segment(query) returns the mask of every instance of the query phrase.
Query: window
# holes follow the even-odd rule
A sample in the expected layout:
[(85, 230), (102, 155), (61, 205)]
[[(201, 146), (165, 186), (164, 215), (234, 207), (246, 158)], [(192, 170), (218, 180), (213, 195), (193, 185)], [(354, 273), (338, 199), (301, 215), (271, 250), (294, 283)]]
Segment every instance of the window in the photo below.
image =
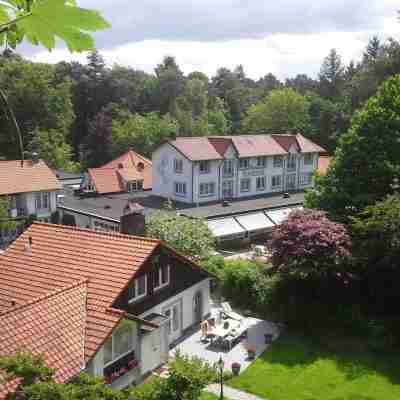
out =
[(178, 196), (182, 196), (182, 197), (186, 196), (186, 183), (176, 182), (175, 183), (175, 194)]
[(257, 157), (257, 167), (262, 168), (264, 168), (266, 165), (266, 157)]
[(314, 158), (312, 153), (306, 153), (304, 156), (304, 165), (313, 165)]
[(276, 188), (278, 188), (282, 186), (282, 176), (280, 175), (275, 175), (277, 176), (272, 176), (272, 183), (271, 185), (273, 189)]
[(142, 180), (136, 181), (137, 180), (129, 182), (128, 182), (127, 186), (128, 192), (134, 192), (143, 190), (143, 182)]
[(183, 172), (183, 160), (175, 159), (174, 160), (174, 171), (175, 173), (179, 173), (179, 174)]
[(297, 159), (296, 155), (290, 154), (289, 153), (287, 164), (287, 169), (291, 171), (297, 170), (296, 169), (296, 163)]
[(148, 275), (144, 274), (134, 280), (129, 287), (128, 291), (129, 299), (129, 303), (133, 302), (147, 295), (147, 276)]
[(103, 361), (104, 365), (109, 364), (125, 355), (133, 350), (135, 345), (134, 334), (134, 323), (130, 321), (124, 320), (114, 331), (110, 337), (105, 341), (103, 349)]
[(283, 157), (281, 156), (274, 156), (273, 160), (273, 164), (274, 168), (282, 168), (283, 166)]
[(49, 209), (50, 207), (50, 194), (47, 192), (37, 192), (35, 195), (35, 205), (37, 210), (44, 209)]
[(248, 158), (244, 158), (239, 160), (239, 168), (242, 169), (248, 169), (250, 165), (250, 160)]
[(200, 161), (199, 168), (199, 172), (202, 174), (206, 174), (210, 172), (210, 162), (208, 161)]
[(96, 220), (95, 219), (93, 223), (95, 231), (96, 230), (108, 231), (112, 231), (119, 232), (119, 226), (115, 224), (111, 224)]
[(242, 179), (240, 182), (240, 191), (242, 192), (246, 192), (250, 191), (250, 187), (251, 183), (250, 179), (246, 178), (248, 179)]
[(300, 184), (303, 185), (308, 185), (312, 183), (312, 181), (313, 173), (305, 173), (300, 175)]
[(226, 176), (232, 176), (233, 174), (233, 160), (225, 160), (223, 166), (223, 175)]
[(163, 265), (153, 272), (153, 284), (154, 290), (157, 290), (168, 285), (170, 281), (170, 266), (168, 265)]
[(215, 183), (213, 182), (209, 183), (201, 183), (199, 186), (199, 195), (202, 196), (206, 197), (207, 196), (213, 196), (215, 193)]
[(260, 177), (257, 177), (256, 180), (256, 188), (258, 191), (262, 191), (265, 190), (266, 186), (266, 177), (264, 176)]

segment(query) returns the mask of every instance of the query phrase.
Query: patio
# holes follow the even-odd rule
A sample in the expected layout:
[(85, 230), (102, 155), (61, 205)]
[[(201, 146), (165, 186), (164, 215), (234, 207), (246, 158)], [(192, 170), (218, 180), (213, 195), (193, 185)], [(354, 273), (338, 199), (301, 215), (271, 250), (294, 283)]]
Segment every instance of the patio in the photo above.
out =
[[(246, 326), (247, 332), (247, 337), (243, 339), (229, 350), (220, 346), (213, 344), (209, 341), (206, 342), (201, 339), (202, 334), (200, 328), (189, 333), (174, 346), (170, 351), (171, 358), (177, 350), (182, 354), (190, 356), (196, 356), (201, 358), (212, 364), (216, 363), (222, 355), (225, 365), (225, 369), (230, 371), (233, 362), (239, 362), (241, 365), (241, 373), (255, 360), (248, 359), (247, 350), (247, 346), (251, 346), (255, 348), (256, 352), (256, 358), (265, 351), (269, 345), (265, 343), (265, 334), (271, 334), (274, 341), (279, 335), (279, 329), (277, 325), (271, 322), (245, 316), (243, 322)], [(212, 307), (212, 317), (216, 317), (220, 313), (221, 309), (217, 307)]]

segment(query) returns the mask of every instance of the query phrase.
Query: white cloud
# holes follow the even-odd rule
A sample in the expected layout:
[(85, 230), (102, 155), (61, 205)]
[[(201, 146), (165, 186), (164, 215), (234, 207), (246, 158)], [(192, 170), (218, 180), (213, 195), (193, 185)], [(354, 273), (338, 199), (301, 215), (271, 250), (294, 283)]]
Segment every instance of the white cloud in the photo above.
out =
[[(165, 55), (174, 55), (185, 74), (197, 69), (212, 77), (219, 67), (233, 68), (239, 64), (243, 65), (249, 77), (258, 78), (271, 72), (281, 79), (303, 72), (316, 77), (323, 59), (331, 48), (336, 48), (342, 56), (344, 62), (359, 58), (368, 41), (374, 34), (383, 39), (392, 36), (399, 39), (400, 27), (396, 12), (399, 7), (397, 0), (321, 0), (317, 3), (304, 0), (282, 0), (275, 3), (262, 0), (148, 0), (140, 5), (126, 6), (128, 0), (81, 0), (80, 5), (102, 9), (104, 14), (114, 20), (112, 29), (99, 38), (100, 50), (109, 64), (117, 63), (152, 72)], [(85, 54), (71, 55), (67, 50), (59, 48), (51, 53), (40, 51), (30, 57), (36, 61), (51, 62), (75, 60), (85, 62)], [(197, 13), (195, 18), (190, 18), (189, 13)]]

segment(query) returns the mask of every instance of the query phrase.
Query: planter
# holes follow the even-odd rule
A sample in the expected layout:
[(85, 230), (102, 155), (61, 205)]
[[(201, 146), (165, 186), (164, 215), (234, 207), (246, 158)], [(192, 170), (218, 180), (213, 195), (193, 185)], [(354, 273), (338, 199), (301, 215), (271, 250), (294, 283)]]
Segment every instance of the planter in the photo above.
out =
[(233, 375), (237, 376), (238, 375), (239, 375), (241, 367), (241, 364), (237, 363), (233, 363), (231, 367)]
[(254, 360), (256, 355), (256, 353), (252, 351), (248, 351), (248, 359), (250, 360)]

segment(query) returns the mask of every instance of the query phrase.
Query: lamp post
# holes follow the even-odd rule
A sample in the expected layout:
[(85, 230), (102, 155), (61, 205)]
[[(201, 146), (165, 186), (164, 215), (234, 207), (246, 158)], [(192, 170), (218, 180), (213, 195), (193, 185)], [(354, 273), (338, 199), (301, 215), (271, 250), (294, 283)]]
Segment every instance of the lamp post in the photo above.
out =
[(218, 363), (220, 374), (220, 400), (223, 400), (223, 378), (224, 366), (224, 362), (222, 358), (222, 356), (220, 356)]
[(399, 184), (400, 182), (398, 177), (396, 177), (393, 179), (393, 183), (390, 185), (394, 192), (394, 194), (397, 194), (400, 188), (400, 184)]

